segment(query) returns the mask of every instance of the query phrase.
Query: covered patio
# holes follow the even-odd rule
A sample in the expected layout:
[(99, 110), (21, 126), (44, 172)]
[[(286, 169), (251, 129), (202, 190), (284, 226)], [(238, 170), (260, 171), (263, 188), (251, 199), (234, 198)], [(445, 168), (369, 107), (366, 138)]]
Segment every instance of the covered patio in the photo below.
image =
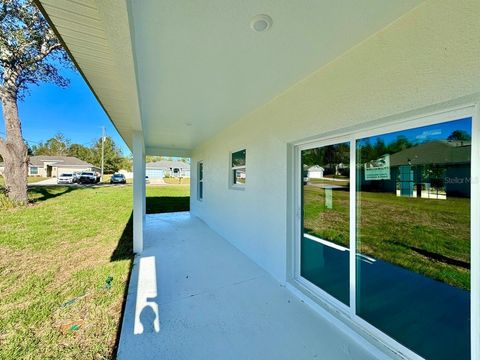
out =
[[(227, 241), (210, 229), (204, 222), (187, 212), (146, 215), (145, 246), (142, 254), (136, 257), (129, 287), (118, 352), (118, 359), (332, 359), (351, 359), (360, 360), (388, 358), (364, 341), (360, 341), (331, 321), (329, 313), (320, 314), (313, 309)], [(157, 314), (159, 318), (159, 331), (154, 327)], [(146, 305), (146, 296), (150, 305)], [(138, 322), (142, 324), (139, 331)]]
[[(361, 0), (321, 1), (213, 0), (206, 2), (160, 1), (36, 0), (133, 154), (133, 249), (137, 256), (132, 274), (118, 354), (120, 358), (225, 359), (361, 359), (374, 358), (451, 360), (480, 360), (480, 164), (480, 21), (480, 2), (468, 0)], [(191, 158), (190, 214), (146, 215), (145, 158), (148, 154)], [(447, 145), (448, 153), (465, 153), (460, 166), (439, 169), (437, 159), (430, 159), (423, 176), (415, 176), (412, 169), (426, 143)], [(437, 194), (450, 193), (447, 199), (413, 196), (434, 187)], [(325, 171), (310, 178), (307, 170), (315, 166)], [(412, 149), (396, 164), (395, 157), (406, 149)], [(403, 176), (397, 177), (396, 165), (401, 166)]]

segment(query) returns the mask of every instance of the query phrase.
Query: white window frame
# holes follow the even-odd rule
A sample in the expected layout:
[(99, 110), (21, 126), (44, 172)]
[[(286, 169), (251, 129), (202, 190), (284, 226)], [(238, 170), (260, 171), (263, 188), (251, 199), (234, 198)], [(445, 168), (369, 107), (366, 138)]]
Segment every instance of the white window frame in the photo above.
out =
[[(246, 185), (246, 180), (244, 184), (240, 183), (235, 183), (234, 170), (244, 170), (246, 175), (247, 159), (246, 153), (247, 149), (245, 148), (240, 148), (240, 149), (233, 151), (232, 150), (229, 154), (229, 187), (232, 189), (237, 189), (241, 190), (245, 189)], [(234, 154), (241, 151), (245, 151), (245, 165), (241, 166), (232, 166), (233, 154)]]
[[(290, 277), (289, 283), (319, 305), (335, 314), (339, 321), (346, 322), (351, 328), (356, 329), (377, 340), (386, 348), (409, 359), (422, 360), (423, 358), (358, 316), (356, 312), (356, 206), (356, 142), (360, 139), (418, 127), (432, 125), (464, 118), (472, 118), (471, 180), (471, 209), (470, 214), (471, 222), (471, 266), (470, 277), (471, 281), (470, 298), (471, 307), (470, 311), (471, 325), (471, 359), (480, 360), (480, 222), (473, 219), (480, 219), (480, 201), (474, 201), (480, 199), (480, 107), (477, 99), (473, 101), (434, 112), (424, 112), (411, 116), (399, 117), (390, 121), (383, 119), (383, 125), (378, 121), (353, 129), (335, 132), (325, 137), (314, 140), (303, 141), (292, 144), (293, 158), (293, 201), (294, 211), (291, 212), (294, 238), (289, 249), (293, 272)], [(300, 275), (300, 248), (302, 235), (302, 196), (301, 151), (350, 141), (350, 251), (349, 255), (350, 287), (350, 305), (346, 305), (325, 291), (321, 289)]]
[[(204, 161), (198, 161), (197, 164), (197, 200), (199, 201), (203, 201), (204, 195)], [(202, 188), (202, 190), (200, 193), (200, 188)], [(199, 170), (201, 169), (202, 171)]]

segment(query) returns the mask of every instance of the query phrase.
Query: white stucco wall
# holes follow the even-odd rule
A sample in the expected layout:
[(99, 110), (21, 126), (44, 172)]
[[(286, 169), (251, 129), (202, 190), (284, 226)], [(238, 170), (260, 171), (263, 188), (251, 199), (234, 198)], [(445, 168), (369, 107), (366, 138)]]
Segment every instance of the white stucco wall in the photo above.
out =
[[(294, 86), (194, 150), (192, 160), (193, 169), (191, 211), (277, 278), (284, 281), (286, 275), (287, 219), (288, 168), (287, 164), (288, 144), (339, 129), (355, 126), (368, 122), (450, 101), (465, 96), (480, 93), (480, 1), (441, 0), (425, 2), (392, 24)], [(244, 191), (229, 189), (229, 151), (247, 148), (247, 185)], [(199, 160), (204, 161), (204, 199), (199, 203), (196, 193), (196, 167)]]

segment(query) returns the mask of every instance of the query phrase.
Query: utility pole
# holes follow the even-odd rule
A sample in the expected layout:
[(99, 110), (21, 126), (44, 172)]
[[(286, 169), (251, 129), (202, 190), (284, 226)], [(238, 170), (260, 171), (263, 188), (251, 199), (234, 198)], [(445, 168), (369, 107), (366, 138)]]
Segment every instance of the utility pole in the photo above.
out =
[(104, 168), (104, 145), (106, 136), (105, 133), (105, 128), (106, 127), (102, 126), (102, 130), (101, 147), (101, 152), (102, 150), (101, 157), (101, 179), (103, 182)]

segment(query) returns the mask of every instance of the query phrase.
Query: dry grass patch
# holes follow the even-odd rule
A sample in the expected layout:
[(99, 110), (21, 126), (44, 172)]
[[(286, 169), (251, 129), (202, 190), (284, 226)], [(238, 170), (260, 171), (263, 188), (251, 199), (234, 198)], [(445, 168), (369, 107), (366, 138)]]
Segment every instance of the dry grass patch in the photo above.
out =
[[(107, 359), (113, 356), (123, 301), (131, 264), (131, 253), (128, 246), (121, 252), (112, 257), (120, 242), (131, 242), (131, 231), (128, 227), (131, 211), (131, 188), (71, 189), (59, 187), (30, 189), (30, 195), (34, 202), (28, 206), (1, 210), (0, 237), (0, 346), (0, 359), (37, 359), (41, 358), (62, 359)], [(106, 286), (107, 277), (112, 277), (111, 287)]]
[[(132, 186), (114, 187), (81, 188), (56, 186), (52, 187), (29, 187), (30, 205), (13, 208), (0, 208), (0, 333), (0, 359), (108, 359), (114, 357), (123, 303), (132, 261), (132, 230), (131, 226), (132, 196)], [(185, 210), (188, 203), (189, 188), (185, 186), (163, 186), (147, 189), (149, 204), (161, 212)]]

